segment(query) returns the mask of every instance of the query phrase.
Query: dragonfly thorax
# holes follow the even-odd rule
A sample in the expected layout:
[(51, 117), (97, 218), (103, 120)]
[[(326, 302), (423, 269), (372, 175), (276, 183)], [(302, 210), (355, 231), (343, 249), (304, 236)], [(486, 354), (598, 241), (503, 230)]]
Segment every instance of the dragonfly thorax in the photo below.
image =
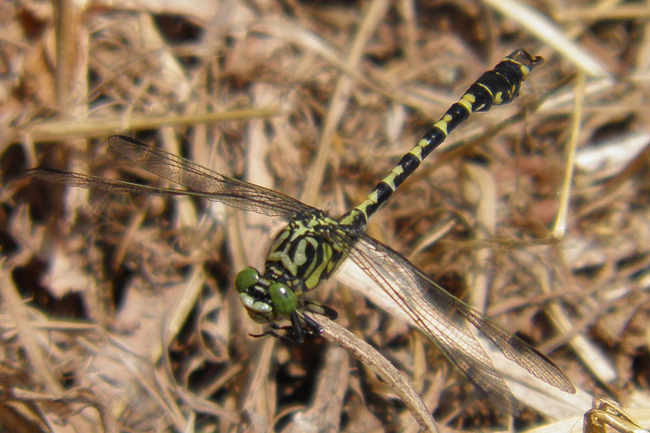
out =
[(306, 301), (302, 299), (304, 292), (314, 289), (322, 281), (328, 278), (348, 256), (352, 232), (342, 230), (341, 225), (321, 211), (315, 211), (308, 214), (301, 214), (292, 219), (276, 236), (267, 256), (263, 276), (255, 268), (246, 268), (237, 275), (235, 284), (241, 299), (251, 318), (258, 323), (267, 323), (290, 318), (296, 311), (304, 308)]

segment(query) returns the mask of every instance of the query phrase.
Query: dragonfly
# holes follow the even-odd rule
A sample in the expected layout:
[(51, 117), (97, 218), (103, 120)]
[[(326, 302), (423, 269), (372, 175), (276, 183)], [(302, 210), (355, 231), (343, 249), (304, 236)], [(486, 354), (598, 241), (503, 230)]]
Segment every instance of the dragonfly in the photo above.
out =
[(360, 204), (337, 218), (282, 193), (215, 172), (190, 161), (125, 136), (110, 136), (109, 143), (113, 150), (149, 172), (188, 189), (165, 188), (46, 168), (27, 170), (30, 176), (75, 187), (106, 190), (116, 193), (150, 194), (162, 196), (191, 196), (218, 202), (244, 210), (287, 219), (288, 223), (275, 237), (267, 255), (262, 273), (254, 267), (243, 268), (236, 276), (234, 284), (244, 307), (253, 321), (270, 326), (272, 330), (258, 336), (269, 334), (299, 344), (307, 337), (320, 334), (323, 328), (305, 312), (336, 319), (337, 315), (334, 309), (306, 298), (304, 294), (314, 289), (336, 271), (344, 261), (350, 259), (374, 281), (439, 348), (454, 365), (497, 407), (514, 414), (517, 410), (516, 402), (504, 380), (468, 326), (472, 325), (500, 349), (507, 358), (517, 363), (538, 378), (568, 393), (575, 393), (575, 389), (564, 373), (545, 356), (448, 292), (418, 269), (399, 253), (365, 233), (368, 221), (433, 150), (445, 140), (449, 133), (476, 111), (488, 111), (494, 106), (506, 104), (518, 97), (522, 83), (544, 60), (520, 49), (507, 56), (493, 69), (484, 73), (441, 117)]

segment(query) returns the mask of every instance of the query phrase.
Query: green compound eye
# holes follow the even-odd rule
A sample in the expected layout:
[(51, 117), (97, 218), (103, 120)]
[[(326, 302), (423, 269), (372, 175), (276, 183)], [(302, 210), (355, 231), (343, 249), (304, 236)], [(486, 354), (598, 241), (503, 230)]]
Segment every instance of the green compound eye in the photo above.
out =
[(280, 283), (274, 283), (269, 288), (269, 292), (273, 306), (276, 315), (282, 317), (287, 317), (294, 313), (297, 308), (297, 296), (287, 285)]
[(257, 270), (253, 268), (249, 267), (239, 272), (236, 277), (235, 282), (235, 286), (239, 294), (247, 291), (248, 289), (259, 281), (259, 274)]

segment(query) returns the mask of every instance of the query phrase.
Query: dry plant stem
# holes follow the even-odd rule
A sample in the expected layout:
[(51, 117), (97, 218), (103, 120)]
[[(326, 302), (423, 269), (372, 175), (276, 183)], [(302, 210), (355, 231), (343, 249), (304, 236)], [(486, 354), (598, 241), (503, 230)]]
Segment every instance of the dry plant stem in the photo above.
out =
[[(465, 199), (474, 206), (476, 210), (477, 219), (474, 231), (475, 240), (479, 242), (491, 239), (495, 236), (497, 217), (496, 213), (498, 196), (496, 185), (492, 173), (487, 169), (477, 164), (465, 163), (464, 168), (463, 187)], [(467, 285), (470, 289), (470, 304), (479, 311), (484, 313), (487, 307), (489, 285), (491, 278), (491, 265), (493, 258), (492, 250), (488, 248), (474, 250), (472, 257), (472, 266), (466, 277)]]
[(264, 431), (272, 427), (265, 423), (272, 419), (275, 413), (275, 401), (272, 397), (272, 392), (273, 388), (268, 380), (271, 364), (269, 361), (272, 357), (276, 343), (275, 338), (265, 338), (261, 349), (256, 359), (263, 362), (254, 362), (253, 377), (248, 381), (249, 387), (245, 395), (241, 406), (243, 412), (251, 419), (251, 431)]
[[(79, 84), (74, 78), (77, 74), (78, 69), (74, 67), (78, 64), (79, 51), (77, 43), (78, 33), (81, 27), (79, 13), (75, 4), (72, 0), (56, 0), (54, 3), (54, 13), (56, 33), (56, 52), (57, 56), (56, 73), (56, 96), (59, 109), (65, 111), (64, 116), (72, 110), (75, 103), (75, 85)], [(87, 94), (87, 88), (79, 89), (84, 91), (83, 95)], [(84, 83), (83, 79), (80, 83)]]
[[(182, 197), (174, 197), (177, 211), (177, 216), (175, 220), (175, 225), (178, 230), (197, 227), (199, 218), (197, 214), (197, 210), (189, 197)], [(169, 126), (162, 127), (160, 132), (163, 150), (164, 149), (173, 154), (180, 154), (182, 147), (173, 128)]]
[(96, 118), (74, 122), (62, 121), (47, 122), (36, 124), (26, 128), (25, 133), (30, 135), (34, 141), (43, 142), (52, 142), (75, 138), (82, 138), (102, 137), (124, 130), (135, 131), (159, 128), (165, 126), (189, 126), (220, 121), (243, 120), (258, 118), (267, 118), (283, 115), (282, 110), (278, 107), (264, 107), (253, 109), (235, 110), (219, 113), (154, 116), (134, 116), (103, 119), (99, 123)]
[[(162, 355), (162, 359), (165, 370), (165, 378), (158, 377), (159, 382), (163, 382), (167, 385), (185, 402), (194, 410), (202, 413), (211, 414), (235, 425), (241, 423), (242, 421), (238, 414), (228, 410), (204, 397), (196, 395), (188, 390), (184, 384), (179, 384), (174, 378), (174, 374), (172, 366), (172, 362), (169, 356), (169, 350), (170, 337), (169, 333), (163, 336), (162, 340), (165, 345)], [(224, 376), (220, 379), (223, 381), (231, 379), (233, 374), (237, 373), (240, 369), (236, 368), (231, 371), (232, 374)], [(218, 382), (213, 385), (217, 389), (224, 384), (222, 382)], [(215, 389), (208, 389), (207, 394), (209, 395)]]
[(323, 366), (319, 374), (318, 383), (311, 404), (307, 410), (295, 414), (293, 423), (282, 433), (301, 433), (307, 431), (330, 432), (335, 433), (340, 431), (341, 414), (344, 408), (345, 397), (349, 384), (349, 357), (345, 350), (337, 346), (329, 344), (326, 349)]
[(346, 329), (325, 317), (306, 312), (308, 316), (319, 323), (323, 329), (322, 337), (334, 342), (341, 346), (375, 372), (383, 381), (387, 383), (409, 409), (423, 431), (439, 432), (430, 413), (415, 390), (410, 385), (403, 374), (391, 363), (370, 345)]
[(123, 263), (123, 261), (128, 251), (129, 246), (131, 245), (131, 241), (134, 235), (141, 226), (146, 217), (147, 211), (147, 207), (144, 207), (134, 214), (129, 223), (116, 249), (111, 266), (113, 271), (116, 272)]
[(486, 0), (487, 4), (512, 20), (520, 24), (546, 44), (553, 47), (556, 51), (562, 54), (566, 60), (572, 62), (577, 69), (592, 77), (609, 77), (609, 74), (604, 66), (603, 66), (579, 45), (566, 35), (564, 31), (547, 17), (531, 7), (515, 0)]
[[(306, 187), (301, 196), (301, 200), (309, 204), (313, 203), (321, 189), (324, 172), (328, 163), (333, 137), (341, 119), (345, 115), (353, 82), (348, 76), (341, 76), (338, 81), (328, 111), (325, 124), (318, 145), (318, 153), (305, 182)], [(357, 69), (364, 54), (364, 49), (387, 10), (389, 2), (385, 0), (373, 0), (364, 18), (345, 63), (348, 69)]]
[(417, 34), (417, 13), (415, 9), (416, 6), (412, 0), (399, 0), (397, 6), (398, 9), (404, 20), (405, 46), (405, 50), (407, 54), (407, 57), (410, 62), (416, 62), (418, 54), (417, 43), (418, 39)]
[[(611, 364), (601, 351), (583, 334), (574, 334), (569, 340), (569, 344), (582, 360), (585, 366), (603, 383), (608, 384), (615, 380), (617, 376), (616, 372)], [(548, 307), (549, 316), (553, 323), (554, 327), (558, 330), (561, 335), (573, 335), (575, 326), (563, 310), (561, 306), (556, 303), (550, 303)], [(533, 266), (532, 272), (537, 274), (540, 287), (543, 293), (551, 293), (554, 279), (550, 270), (544, 268), (542, 264)]]
[[(567, 36), (573, 39), (578, 37), (583, 34), (590, 24), (587, 20), (581, 20), (566, 27), (564, 32)], [(599, 13), (609, 11), (616, 7), (622, 3), (624, 3), (619, 0), (605, 0), (593, 5), (590, 9), (593, 13)], [(565, 10), (560, 14), (554, 14), (557, 15), (562, 15), (563, 18), (569, 11)], [(558, 21), (563, 22), (561, 19)], [(647, 11), (647, 5), (646, 8)]]
[[(575, 164), (575, 157), (577, 145), (580, 136), (583, 114), (585, 91), (585, 77), (584, 73), (579, 72), (575, 86), (575, 101), (570, 138), (566, 148), (563, 181), (561, 188), (558, 211), (552, 234), (554, 238), (560, 240), (564, 238), (566, 231), (573, 176)], [(570, 340), (571, 347), (576, 351), (587, 367), (602, 383), (609, 384), (616, 378), (616, 374), (600, 351), (581, 335), (575, 335)], [(573, 324), (559, 305), (553, 303), (548, 306), (552, 321), (562, 334), (572, 333)], [(548, 281), (541, 285), (543, 289), (551, 290), (551, 285)], [(545, 278), (552, 278), (548, 273), (544, 272)], [(560, 252), (559, 257), (565, 257)]]
[[(354, 81), (354, 85), (365, 87), (397, 103), (403, 104), (416, 110), (427, 113), (431, 110), (431, 104), (425, 103), (420, 97), (395, 86), (394, 82), (387, 78), (383, 71), (369, 68), (361, 74), (358, 68), (350, 68), (342, 58), (342, 54), (317, 36), (301, 27), (296, 26), (292, 21), (260, 23), (256, 26), (256, 30), (262, 33), (274, 36), (280, 39), (289, 40), (301, 48), (317, 54)], [(439, 113), (435, 111), (428, 114), (432, 117)]]
[[(188, 319), (197, 301), (205, 282), (205, 274), (202, 266), (196, 265), (191, 268), (191, 272), (187, 280), (187, 284), (180, 301), (174, 305), (172, 310), (167, 313), (167, 320), (165, 324), (165, 330), (162, 341), (165, 349), (171, 344), (173, 339), (176, 338), (182, 327)], [(155, 363), (162, 353), (151, 353), (152, 359)]]
[[(89, 390), (79, 389), (68, 391), (60, 395), (53, 396), (38, 392), (33, 392), (20, 389), (14, 389), (11, 396), (20, 401), (43, 402), (56, 402), (71, 405), (84, 405), (91, 406), (96, 409), (100, 417), (103, 428), (103, 432), (110, 433), (119, 433), (119, 429), (113, 416), (105, 405), (93, 394)], [(22, 430), (14, 430), (17, 432)]]
[[(650, 9), (647, 4), (639, 5), (632, 5), (620, 4), (617, 0), (614, 5), (605, 2), (597, 4), (588, 8), (573, 7), (558, 14), (555, 18), (558, 22), (565, 23), (570, 23), (574, 22), (583, 25), (590, 22), (604, 20), (621, 20), (642, 19), (650, 17)], [(603, 4), (608, 7), (603, 8)]]
[(571, 193), (571, 189), (575, 164), (575, 157), (577, 145), (580, 135), (583, 112), (585, 92), (585, 75), (579, 72), (575, 87), (575, 106), (572, 121), (571, 136), (565, 152), (565, 169), (561, 189), (559, 203), (559, 208), (553, 230), (553, 237), (557, 239), (562, 239), (566, 232), (569, 204)]
[(12, 315), (18, 332), (19, 339), (25, 351), (26, 356), (31, 365), (32, 371), (42, 386), (50, 393), (55, 395), (59, 395), (65, 391), (59, 382), (52, 374), (49, 368), (47, 358), (39, 345), (35, 336), (36, 331), (29, 318), (24, 304), (10, 275), (12, 270), (7, 268), (6, 262), (3, 258), (0, 262), (0, 293), (7, 308), (8, 313)]

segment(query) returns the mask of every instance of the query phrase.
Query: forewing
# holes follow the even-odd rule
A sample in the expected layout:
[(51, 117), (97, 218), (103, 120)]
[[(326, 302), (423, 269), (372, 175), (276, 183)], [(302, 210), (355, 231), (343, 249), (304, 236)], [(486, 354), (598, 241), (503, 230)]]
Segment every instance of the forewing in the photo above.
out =
[(185, 159), (147, 145), (137, 140), (122, 136), (114, 136), (108, 139), (113, 149), (148, 171), (173, 182), (188, 187), (188, 191), (169, 188), (160, 188), (93, 176), (50, 169), (36, 169), (27, 171), (28, 175), (54, 182), (62, 183), (77, 187), (107, 190), (113, 192), (170, 196), (189, 195), (223, 203), (230, 206), (267, 215), (291, 217), (297, 213), (311, 211), (313, 208), (281, 193), (217, 173)]
[(431, 338), (448, 358), (464, 375), (490, 398), (496, 406), (504, 408), (510, 412), (516, 412), (516, 403), (505, 382), (480, 344), (466, 326), (467, 320), (471, 323), (498, 347), (506, 357), (525, 368), (535, 376), (560, 389), (569, 392), (575, 392), (573, 386), (560, 370), (548, 359), (520, 339), (500, 328), (490, 320), (451, 295), (427, 277), (400, 254), (362, 233), (358, 242), (352, 250), (350, 256), (354, 262), (366, 272), (410, 318), (417, 326)]
[(195, 163), (146, 144), (138, 140), (124, 136), (113, 136), (109, 138), (109, 143), (113, 149), (144, 169), (150, 172), (175, 183), (185, 186), (192, 191), (207, 194), (205, 198), (242, 209), (275, 216), (290, 216), (313, 209), (293, 198), (273, 190), (232, 178), (210, 170)]

